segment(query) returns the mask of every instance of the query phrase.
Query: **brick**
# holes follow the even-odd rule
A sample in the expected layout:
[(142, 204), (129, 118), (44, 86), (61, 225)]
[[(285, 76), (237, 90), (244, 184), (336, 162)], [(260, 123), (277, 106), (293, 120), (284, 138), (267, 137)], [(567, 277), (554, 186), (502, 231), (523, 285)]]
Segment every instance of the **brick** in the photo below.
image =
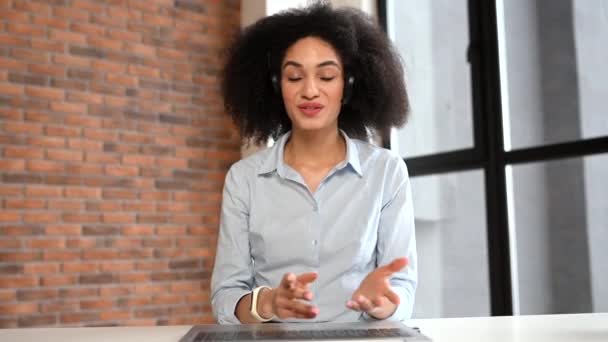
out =
[(67, 243), (67, 247), (72, 248), (94, 248), (98, 246), (100, 244), (97, 239), (93, 238), (76, 238), (72, 239), (68, 239)]
[(60, 316), (60, 320), (61, 324), (72, 324), (98, 321), (100, 316), (100, 312), (79, 312), (77, 313), (62, 313)]
[(128, 166), (122, 166), (110, 165), (105, 167), (105, 170), (106, 174), (113, 176), (137, 176), (139, 173), (139, 169), (138, 167)]
[[(95, 48), (100, 50), (104, 49), (104, 50), (109, 50), (122, 51), (124, 47), (124, 43), (122, 41), (110, 39), (99, 36), (88, 36), (88, 45)], [(109, 53), (106, 51), (105, 56)]]
[[(87, 110), (86, 104), (77, 103), (61, 102), (51, 102), (50, 106), (53, 111), (65, 113), (74, 113), (85, 114)], [(78, 116), (70, 115), (72, 116), (67, 116), (64, 120), (65, 124), (72, 125), (82, 122), (78, 120), (74, 121)]]
[(65, 190), (65, 197), (70, 198), (79, 198), (96, 199), (101, 198), (101, 189), (97, 188), (83, 187), (67, 187)]
[(128, 72), (130, 74), (137, 76), (144, 77), (157, 78), (160, 76), (160, 72), (158, 69), (139, 65), (129, 65)]
[(83, 132), (84, 137), (94, 140), (100, 140), (111, 141), (115, 140), (117, 136), (116, 132), (108, 130), (97, 129), (89, 128), (84, 128), (84, 134)]
[(16, 300), (16, 294), (14, 290), (10, 290), (6, 291), (0, 291), (0, 302), (6, 303), (11, 302)]
[(113, 29), (109, 29), (107, 33), (108, 37), (112, 39), (128, 42), (140, 42), (141, 40), (141, 35), (140, 33), (121, 30)]
[(28, 62), (37, 63), (47, 63), (49, 60), (49, 56), (48, 52), (44, 51), (28, 49), (12, 48), (10, 54), (10, 56), (16, 59)]
[(20, 196), (23, 194), (23, 190), (22, 186), (16, 185), (10, 185), (0, 184), (0, 196), (6, 197), (11, 196)]
[(128, 272), (132, 271), (136, 268), (135, 267), (134, 263), (130, 262), (124, 262), (120, 263), (104, 263), (100, 265), (100, 268), (101, 272)]
[(140, 239), (124, 238), (117, 238), (110, 241), (109, 242), (109, 247), (118, 248), (140, 248), (142, 245), (142, 240)]
[(188, 167), (188, 160), (183, 158), (162, 157), (158, 157), (157, 160), (157, 165), (161, 167), (182, 169)]
[(55, 200), (48, 202), (48, 206), (49, 210), (70, 211), (79, 211), (83, 210), (84, 206), (82, 202), (77, 200), (75, 201)]
[(106, 81), (111, 84), (115, 84), (123, 86), (131, 87), (135, 87), (137, 84), (137, 78), (133, 76), (130, 76), (122, 74), (121, 74), (110, 73), (106, 75)]
[(25, 168), (25, 164), (24, 160), (4, 159), (0, 159), (0, 170), (5, 171), (23, 171)]
[(82, 34), (83, 33), (78, 33), (67, 31), (52, 29), (50, 31), (49, 37), (51, 40), (65, 42), (65, 43), (84, 44), (86, 43), (86, 35)]
[(46, 35), (44, 27), (40, 27), (27, 24), (13, 22), (9, 22), (6, 26), (7, 31), (15, 34), (20, 35), (31, 37), (42, 37)]
[(154, 233), (154, 229), (152, 226), (136, 225), (130, 225), (132, 226), (123, 227), (121, 230), (121, 234), (130, 236), (133, 235), (151, 235)]
[[(108, 201), (90, 202), (90, 201), (86, 203), (86, 210), (89, 211), (98, 211), (107, 212), (118, 211), (122, 211), (122, 205), (120, 202), (116, 201)], [(103, 190), (106, 191), (108, 190)]]
[(44, 262), (38, 263), (33, 263), (27, 262), (29, 263), (24, 264), (24, 274), (31, 274), (35, 275), (44, 274), (53, 274), (59, 272), (59, 264), (55, 263)]
[(43, 14), (49, 15), (51, 7), (47, 4), (36, 2), (29, 1), (25, 0), (15, 0), (14, 3), (14, 8), (27, 12)]
[(117, 227), (107, 225), (101, 226), (96, 225), (90, 226), (84, 225), (86, 226), (83, 226), (82, 234), (86, 236), (87, 235), (102, 236), (117, 235), (119, 231)]
[(12, 315), (21, 314), (34, 313), (38, 312), (38, 303), (17, 303), (15, 304), (0, 304), (0, 315)]
[(25, 89), (25, 93), (29, 96), (34, 97), (51, 100), (64, 100), (65, 95), (64, 91), (59, 89), (36, 87), (27, 86)]
[(51, 186), (45, 186), (29, 185), (25, 187), (25, 195), (29, 197), (61, 197), (63, 190), (61, 187)]
[(39, 136), (35, 136), (33, 137), (29, 137), (28, 140), (28, 144), (30, 145), (46, 147), (51, 148), (55, 148), (64, 147), (65, 145), (65, 139), (62, 137), (49, 137)]
[(3, 210), (0, 214), (0, 222), (15, 222), (20, 220), (21, 219), (21, 215), (17, 212), (15, 211), (11, 211)]
[(104, 58), (106, 54), (103, 50), (94, 47), (90, 47), (71, 45), (69, 49), (70, 54), (78, 56), (88, 57), (95, 58)]
[[(0, 235), (13, 236), (20, 236), (37, 235), (43, 233), (39, 226), (35, 225), (23, 225), (8, 225), (0, 226)], [(1, 217), (1, 211), (0, 214)], [(8, 211), (3, 211), (6, 212)]]
[[(39, 175), (34, 175), (19, 173), (13, 173), (11, 174), (6, 174), (2, 175), (2, 182), (7, 183), (41, 183), (43, 178)], [(0, 221), (2, 221), (2, 217), (0, 214)]]
[(23, 214), (23, 221), (27, 223), (55, 223), (59, 221), (59, 217), (56, 213), (46, 212), (27, 212)]
[(25, 112), (25, 117), (26, 121), (32, 121), (44, 123), (58, 123), (62, 120), (61, 119), (58, 115), (35, 111), (29, 111)]
[(40, 304), (40, 313), (51, 313), (72, 312), (79, 310), (79, 302), (72, 300), (57, 300), (59, 301), (44, 302)]
[[(92, 62), (92, 66), (95, 70), (104, 71), (112, 73), (124, 73), (126, 70), (126, 65), (124, 64), (114, 62), (105, 60), (96, 60)], [(122, 48), (122, 41), (120, 44)], [(104, 46), (99, 46), (102, 47)]]
[(29, 40), (24, 38), (19, 37), (12, 35), (0, 34), (0, 46), (8, 46), (27, 47), (29, 44)]
[(28, 171), (36, 172), (53, 173), (60, 173), (64, 171), (65, 167), (63, 163), (59, 162), (50, 161), (44, 160), (28, 160), (26, 166)]
[(75, 213), (65, 213), (62, 218), (65, 222), (72, 223), (95, 223), (100, 222), (101, 216), (98, 214), (87, 214), (81, 213), (77, 214)]
[(55, 136), (72, 137), (77, 137), (81, 135), (81, 129), (77, 127), (56, 126), (54, 125), (47, 125), (46, 129), (45, 130), (47, 135)]
[(92, 36), (100, 35), (104, 35), (105, 33), (105, 28), (101, 26), (82, 23), (72, 23), (70, 26), (70, 31)]
[(131, 321), (131, 312), (129, 311), (104, 311), (100, 313), (100, 319), (104, 321), (123, 321), (127, 322)]
[(78, 259), (80, 255), (80, 251), (63, 250), (57, 251), (47, 250), (43, 252), (43, 259), (47, 261), (65, 261)]
[(5, 8), (0, 8), (0, 19), (9, 20), (7, 21), (24, 22), (28, 22), (29, 20), (30, 13), (21, 11), (17, 11)]
[(16, 134), (23, 134), (38, 135), (42, 134), (43, 129), (42, 125), (38, 123), (22, 122), (13, 122), (7, 121), (9, 122), (4, 122), (3, 127), (4, 131)]
[(98, 265), (94, 263), (87, 263), (77, 262), (75, 263), (63, 263), (62, 266), (62, 272), (65, 273), (85, 273), (96, 272), (98, 269)]
[(79, 225), (49, 225), (45, 227), (45, 233), (49, 235), (59, 235), (63, 236), (74, 235), (80, 235), (81, 233), (81, 226)]
[(152, 212), (156, 210), (156, 204), (153, 202), (127, 202), (125, 203), (124, 203), (123, 207), (125, 211), (138, 212)]
[(131, 214), (113, 213), (104, 213), (103, 216), (102, 220), (104, 223), (113, 224), (128, 224), (135, 223), (136, 219), (136, 216)]
[(5, 199), (4, 203), (4, 207), (10, 209), (44, 209), (46, 206), (46, 201), (42, 200), (32, 199)]
[(105, 299), (100, 299), (98, 300), (89, 300), (81, 301), (80, 304), (80, 308), (83, 310), (91, 310), (108, 309), (113, 307), (113, 301)]
[(74, 102), (84, 103), (89, 104), (101, 104), (103, 101), (103, 96), (98, 94), (88, 92), (74, 91), (69, 91), (67, 94), (67, 101)]
[(19, 96), (23, 94), (24, 94), (24, 86), (15, 84), (7, 83), (0, 83), (0, 94), (7, 96)]
[[(60, 41), (53, 41), (32, 39), (31, 44), (31, 48), (34, 50), (49, 52), (62, 53), (65, 51), (65, 46), (64, 42)], [(45, 74), (58, 76), (63, 75), (63, 72), (56, 72), (57, 68), (53, 69), (46, 69), (42, 68), (38, 70), (46, 71)], [(30, 70), (33, 71), (32, 66), (34, 65), (30, 65)], [(47, 72), (54, 70), (55, 72)]]
[(91, 65), (91, 59), (76, 56), (66, 55), (53, 55), (53, 62), (59, 65), (70, 67), (76, 67), (89, 68)]
[(33, 18), (32, 23), (36, 25), (55, 28), (61, 30), (67, 30), (69, 26), (69, 22), (66, 21), (59, 18), (48, 17), (46, 16), (33, 14)]
[(69, 7), (53, 7), (53, 16), (58, 18), (80, 22), (89, 22), (89, 14), (88, 12)]
[(14, 289), (26, 287), (34, 287), (38, 285), (38, 278), (34, 276), (14, 276), (16, 277), (3, 276), (0, 280), (0, 289)]
[(43, 327), (49, 326), (53, 326), (57, 323), (57, 319), (56, 315), (52, 314), (45, 314), (43, 315), (36, 314), (32, 315), (19, 316), (18, 320), (18, 324), (20, 328)]
[(58, 293), (57, 289), (17, 289), (17, 298), (21, 301), (33, 301), (53, 299), (57, 298)]
[(78, 80), (71, 79), (69, 80), (61, 78), (54, 78), (52, 79), (51, 80), (51, 86), (54, 87), (66, 89), (77, 90), (86, 90), (87, 86), (85, 82)]
[(34, 239), (26, 241), (26, 246), (30, 248), (36, 249), (63, 248), (65, 247), (65, 240), (61, 239)]
[[(59, 290), (59, 298), (78, 298), (97, 297), (101, 292), (96, 288), (85, 287), (87, 288), (63, 288)], [(103, 292), (101, 296), (104, 296)]]
[(113, 284), (116, 280), (116, 275), (112, 273), (97, 273), (93, 274), (81, 274), (79, 277), (79, 283), (84, 285), (95, 284)]
[(5, 146), (4, 149), (4, 158), (17, 158), (34, 159), (38, 159), (42, 158), (44, 154), (44, 150), (40, 148), (35, 147), (13, 146)]
[(51, 160), (62, 161), (68, 161), (77, 162), (83, 160), (83, 151), (56, 149), (47, 149), (47, 158)]
[(116, 250), (112, 249), (104, 249), (99, 248), (95, 249), (88, 249), (83, 251), (83, 259), (86, 260), (109, 260), (118, 259), (119, 257), (118, 253)]
[[(41, 277), (41, 285), (47, 287), (52, 287), (67, 286), (76, 284), (76, 277), (72, 275), (48, 275), (50, 276), (45, 276)], [(66, 260), (70, 260), (68, 259), (63, 259)]]

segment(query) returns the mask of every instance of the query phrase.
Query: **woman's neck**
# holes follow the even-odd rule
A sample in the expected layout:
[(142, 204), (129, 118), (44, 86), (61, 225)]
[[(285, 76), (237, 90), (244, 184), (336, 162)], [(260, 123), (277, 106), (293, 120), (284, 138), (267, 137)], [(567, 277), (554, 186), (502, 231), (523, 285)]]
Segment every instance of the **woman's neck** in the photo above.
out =
[(346, 143), (338, 129), (325, 131), (303, 131), (293, 130), (288, 142), (286, 144), (284, 154), (285, 162), (289, 165), (297, 167), (299, 166), (308, 167), (323, 167), (334, 166), (341, 161), (345, 159), (346, 153)]

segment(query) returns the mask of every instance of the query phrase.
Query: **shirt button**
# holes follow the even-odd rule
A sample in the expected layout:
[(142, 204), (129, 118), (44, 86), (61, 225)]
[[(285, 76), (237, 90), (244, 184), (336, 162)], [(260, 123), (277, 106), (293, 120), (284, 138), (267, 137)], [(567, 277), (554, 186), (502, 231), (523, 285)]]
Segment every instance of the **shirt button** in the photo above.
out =
[(312, 241), (313, 246), (316, 246), (317, 244), (317, 240), (316, 239)]

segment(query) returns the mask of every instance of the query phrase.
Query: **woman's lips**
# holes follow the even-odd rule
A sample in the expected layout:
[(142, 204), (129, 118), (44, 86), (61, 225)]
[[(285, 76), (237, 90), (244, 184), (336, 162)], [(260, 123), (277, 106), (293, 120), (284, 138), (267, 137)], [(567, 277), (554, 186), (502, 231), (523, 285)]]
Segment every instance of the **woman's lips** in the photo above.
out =
[(320, 104), (316, 103), (305, 103), (298, 105), (298, 107), (302, 113), (308, 116), (314, 116), (318, 114), (323, 108), (324, 107)]

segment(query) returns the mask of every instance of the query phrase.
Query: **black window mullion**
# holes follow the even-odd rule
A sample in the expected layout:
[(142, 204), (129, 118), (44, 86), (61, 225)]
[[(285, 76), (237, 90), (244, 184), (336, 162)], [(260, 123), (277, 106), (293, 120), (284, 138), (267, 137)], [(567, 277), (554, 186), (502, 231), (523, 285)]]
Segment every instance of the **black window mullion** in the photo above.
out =
[(483, 131), (476, 131), (481, 141), (480, 149), (484, 152), (486, 164), (485, 170), (486, 208), (489, 267), (491, 302), (491, 312), (493, 316), (513, 315), (511, 276), (507, 197), (504, 145), (502, 122), (496, 11), (496, 1), (480, 0), (469, 0), (469, 14), (471, 29), (471, 43), (470, 56), (473, 78), (473, 98), (475, 118), (481, 121), (476, 128)]

